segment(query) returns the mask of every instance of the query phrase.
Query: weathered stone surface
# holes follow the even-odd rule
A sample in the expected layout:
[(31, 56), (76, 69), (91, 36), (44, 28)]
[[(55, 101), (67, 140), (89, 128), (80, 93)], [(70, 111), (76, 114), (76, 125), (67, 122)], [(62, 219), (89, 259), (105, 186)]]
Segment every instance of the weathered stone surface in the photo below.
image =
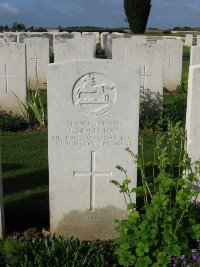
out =
[(138, 147), (139, 102), (140, 70), (132, 65), (99, 59), (99, 60), (74, 61), (50, 64), (48, 68), (48, 124), (49, 168), (50, 220), (51, 231), (68, 237), (72, 235), (85, 240), (101, 239), (106, 240), (116, 237), (116, 233), (114, 229), (114, 219), (122, 219), (127, 217), (127, 211), (123, 196), (116, 187), (110, 183), (110, 179), (116, 179), (119, 183), (124, 179), (123, 175), (114, 167), (119, 164), (127, 170), (128, 177), (132, 179), (131, 186), (136, 186), (137, 176), (137, 168), (129, 154), (125, 151), (125, 147), (130, 147), (136, 155)]
[[(187, 107), (186, 121), (187, 141), (187, 150), (191, 159), (191, 160), (192, 165), (195, 161), (200, 160), (200, 107), (199, 102), (200, 96), (200, 92), (199, 88), (200, 84), (200, 65), (194, 65), (189, 67), (189, 77), (188, 86)], [(199, 180), (198, 186), (200, 187), (200, 177)], [(200, 196), (198, 200), (199, 202), (200, 200)]]
[(17, 42), (17, 34), (15, 33), (8, 32), (4, 32), (4, 37), (7, 43), (8, 42)]
[(25, 51), (25, 45), (12, 42), (5, 42), (0, 44), (0, 109), (8, 112), (11, 111), (14, 113), (21, 113), (22, 111), (18, 101), (17, 96), (24, 104), (26, 100), (26, 74)]
[(113, 39), (112, 46), (112, 59), (116, 61), (120, 61), (124, 62), (125, 60), (125, 47), (128, 45), (141, 44), (145, 44), (147, 41), (145, 36), (134, 36), (130, 38), (121, 38)]
[(76, 38), (70, 39), (65, 43), (54, 44), (54, 62), (60, 62), (68, 60), (74, 60), (87, 59), (91, 59), (95, 57), (95, 41), (92, 39), (88, 38), (84, 38), (80, 37), (82, 38)]
[(107, 36), (109, 35), (109, 32), (104, 32), (102, 33), (101, 34), (101, 45), (102, 49), (105, 49), (107, 40)]
[(124, 37), (124, 34), (118, 35), (120, 34), (109, 34), (108, 36), (107, 34), (106, 42), (105, 53), (108, 59), (112, 59), (112, 45), (113, 39), (119, 38), (122, 37), (120, 38)]
[(182, 66), (183, 46), (183, 42), (180, 40), (169, 40), (166, 39), (164, 40), (156, 42), (161, 45), (163, 45), (164, 49), (165, 58), (164, 61), (164, 87), (171, 91), (176, 90), (179, 85), (181, 84), (182, 70)]
[(56, 44), (60, 43), (64, 43), (68, 41), (68, 39), (74, 38), (74, 35), (70, 33), (66, 32), (61, 32), (63, 33), (54, 33), (53, 36), (53, 43)]
[(195, 65), (200, 64), (200, 46), (193, 46), (191, 47), (190, 60), (190, 65)]
[(100, 37), (99, 32), (84, 32), (83, 31), (82, 36), (85, 37), (89, 38), (94, 39), (96, 44), (99, 43), (100, 39)]
[(20, 43), (24, 43), (24, 40), (28, 38), (39, 37), (44, 38), (48, 38), (49, 42), (50, 49), (50, 53), (53, 53), (53, 33), (45, 32), (21, 32), (23, 33), (18, 33), (17, 36), (17, 41)]
[(186, 34), (185, 39), (185, 46), (190, 47), (193, 45), (193, 35), (191, 34)]
[(82, 36), (80, 32), (71, 32), (72, 35), (73, 33), (74, 38), (80, 38)]
[(200, 46), (200, 35), (197, 35), (197, 45)]
[(159, 93), (163, 96), (163, 89), (164, 55), (164, 50), (162, 46), (161, 45), (153, 44), (135, 44), (131, 45), (128, 45), (124, 48), (126, 49), (125, 54), (125, 62), (135, 64), (141, 67), (141, 81), (140, 88), (141, 92), (143, 92), (147, 90), (147, 89), (155, 93)]
[(24, 42), (26, 45), (26, 49), (27, 71), (27, 84), (28, 88), (33, 89), (46, 89), (47, 87), (47, 66), (49, 62), (49, 41), (47, 38), (37, 37), (34, 37), (26, 39), (25, 38)]

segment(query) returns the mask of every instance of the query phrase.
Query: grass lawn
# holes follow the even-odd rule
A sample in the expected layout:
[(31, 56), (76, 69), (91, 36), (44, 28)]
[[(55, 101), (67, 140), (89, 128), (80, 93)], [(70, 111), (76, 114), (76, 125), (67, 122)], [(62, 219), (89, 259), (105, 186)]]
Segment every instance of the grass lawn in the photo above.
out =
[(9, 232), (15, 230), (24, 230), (29, 227), (33, 226), (42, 227), (48, 227), (49, 221), (48, 187), (48, 168), (47, 145), (47, 133), (44, 132), (40, 133), (33, 133), (19, 132), (17, 133), (1, 133), (2, 161), (3, 179), (5, 210), (6, 230)]

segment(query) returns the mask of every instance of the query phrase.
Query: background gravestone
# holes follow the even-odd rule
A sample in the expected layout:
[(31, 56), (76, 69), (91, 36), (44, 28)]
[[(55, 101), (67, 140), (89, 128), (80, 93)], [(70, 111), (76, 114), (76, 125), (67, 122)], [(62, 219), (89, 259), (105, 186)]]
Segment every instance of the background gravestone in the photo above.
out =
[[(200, 160), (200, 107), (199, 102), (200, 96), (200, 92), (199, 88), (200, 82), (200, 65), (189, 66), (189, 79), (188, 86), (187, 107), (186, 121), (187, 139), (187, 149), (189, 156), (191, 159), (191, 163), (193, 163), (198, 160)], [(200, 177), (198, 186), (200, 187)], [(200, 196), (198, 200), (199, 202), (200, 200)]]
[(101, 40), (101, 48), (104, 49), (105, 49), (106, 45), (107, 36), (109, 35), (109, 32), (102, 32), (100, 36)]
[(126, 45), (139, 44), (145, 44), (147, 41), (145, 36), (134, 36), (130, 38), (121, 38), (113, 39), (112, 46), (112, 59), (117, 61), (121, 61), (124, 62), (125, 60), (125, 49)]
[(79, 32), (71, 32), (72, 35), (73, 33), (74, 38), (79, 38), (83, 35)]
[(200, 46), (193, 46), (191, 47), (190, 58), (190, 65), (195, 65), (200, 64)]
[(122, 33), (120, 34), (108, 34), (106, 40), (105, 53), (108, 59), (112, 59), (112, 45), (113, 39), (120, 38), (122, 38), (126, 35)]
[(173, 91), (177, 89), (177, 87), (181, 84), (182, 72), (182, 66), (183, 46), (183, 42), (180, 40), (174, 40), (167, 39), (163, 40), (160, 40), (156, 42), (164, 47), (164, 87), (168, 89), (169, 91)]
[(17, 97), (25, 104), (26, 98), (26, 73), (25, 50), (25, 44), (11, 43), (3, 42), (5, 43), (0, 43), (0, 109), (8, 112), (10, 111), (21, 114), (22, 110)]
[(200, 43), (200, 35), (197, 35), (197, 44), (199, 47)]
[(164, 60), (164, 51), (162, 46), (161, 45), (153, 44), (135, 44), (131, 45), (127, 45), (126, 47), (125, 56), (125, 62), (135, 64), (141, 67), (141, 81), (140, 88), (141, 92), (145, 92), (148, 88), (151, 92), (159, 92), (162, 96), (163, 94), (163, 82)]
[(47, 87), (47, 66), (49, 62), (49, 41), (47, 38), (37, 37), (33, 37), (31, 38), (25, 39), (24, 42), (26, 45), (26, 49), (27, 71), (27, 85), (29, 89), (46, 89)]
[(116, 235), (114, 219), (122, 219), (127, 217), (127, 211), (123, 196), (115, 185), (110, 183), (110, 179), (117, 179), (120, 183), (125, 178), (114, 167), (120, 163), (127, 171), (128, 177), (132, 178), (132, 186), (136, 186), (137, 176), (137, 167), (130, 155), (124, 149), (129, 146), (137, 155), (138, 145), (139, 103), (139, 86), (140, 82), (139, 69), (131, 65), (104, 60), (96, 60), (58, 63), (50, 64), (48, 68), (48, 137), (49, 171), (50, 217), (51, 232), (67, 237), (74, 236), (86, 240), (99, 239), (103, 240), (114, 239)]
[(17, 34), (16, 33), (4, 32), (4, 37), (7, 43), (8, 42), (17, 42)]
[(95, 40), (95, 44), (99, 43), (100, 39), (100, 37), (99, 32), (83, 32), (82, 35), (84, 37), (90, 38)]
[(80, 37), (82, 38), (76, 38), (70, 39), (65, 43), (54, 44), (54, 62), (60, 62), (68, 60), (90, 59), (91, 59), (95, 57), (95, 43), (93, 39), (86, 38)]
[(190, 47), (193, 45), (193, 35), (191, 34), (186, 34), (185, 39), (185, 46)]
[(24, 43), (24, 40), (28, 38), (39, 37), (43, 38), (47, 38), (49, 39), (50, 53), (53, 53), (53, 33), (43, 32), (22, 32), (17, 34), (17, 41), (20, 43)]
[(73, 38), (74, 38), (74, 35), (70, 33), (66, 32), (62, 32), (64, 33), (54, 33), (53, 36), (53, 43), (55, 44), (60, 43), (64, 43), (68, 41), (68, 39)]

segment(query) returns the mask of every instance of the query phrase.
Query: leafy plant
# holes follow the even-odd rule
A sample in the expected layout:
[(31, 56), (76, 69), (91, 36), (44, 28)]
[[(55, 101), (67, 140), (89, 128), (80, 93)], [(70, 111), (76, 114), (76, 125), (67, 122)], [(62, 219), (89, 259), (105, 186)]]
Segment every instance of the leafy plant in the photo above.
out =
[(22, 117), (18, 115), (15, 115), (10, 112), (11, 113), (6, 113), (5, 111), (1, 111), (0, 109), (0, 131), (10, 131), (15, 132), (19, 130), (23, 130), (27, 128), (28, 126), (26, 120)]
[(163, 115), (165, 122), (167, 121), (171, 121), (174, 125), (179, 122), (181, 122), (182, 127), (183, 126), (185, 125), (186, 111), (187, 103), (187, 99), (186, 95), (182, 94), (180, 95), (175, 95), (172, 100), (171, 102), (165, 103), (164, 104), (164, 110)]
[(41, 95), (39, 90), (38, 89), (34, 91), (30, 91), (28, 95), (27, 100), (25, 104), (16, 96), (18, 99), (18, 100), (22, 107), (22, 115), (27, 122), (31, 125), (35, 124), (37, 122), (42, 126), (46, 125), (47, 123), (47, 112), (42, 101)]
[(15, 240), (10, 236), (9, 236), (4, 239), (6, 240), (1, 241), (0, 246), (1, 263), (2, 262), (3, 262), (7, 265), (5, 266), (17, 266), (18, 259), (19, 257), (19, 253), (20, 247), (17, 241)]
[[(130, 188), (131, 179), (127, 175), (127, 171), (120, 166), (116, 167), (126, 176), (122, 184), (117, 181), (113, 180), (112, 183), (119, 187), (120, 192), (123, 193), (127, 204), (128, 216), (126, 220), (119, 221), (116, 229), (119, 235), (115, 242), (117, 246), (116, 253), (119, 258), (119, 263), (124, 266), (146, 267), (151, 266), (155, 267), (160, 266), (170, 266), (174, 257), (180, 259), (182, 254), (190, 260), (192, 257), (191, 249), (198, 248), (198, 241), (200, 238), (200, 223), (197, 219), (192, 200), (196, 199), (199, 193), (194, 189), (200, 169), (200, 162), (196, 162), (192, 167), (188, 156), (184, 149), (186, 140), (184, 131), (178, 123), (176, 126), (169, 125), (169, 133), (160, 133), (157, 137), (156, 146), (153, 152), (154, 158), (152, 166), (152, 175), (147, 176), (146, 167), (149, 165), (145, 163), (143, 144), (141, 156), (136, 157), (128, 147), (126, 150), (131, 155), (138, 165), (141, 175), (141, 185), (136, 188)], [(132, 201), (132, 194), (136, 194), (141, 196), (143, 200), (143, 204), (140, 209)]]
[[(6, 264), (13, 267), (17, 266), (32, 267), (32, 266), (39, 267), (50, 267), (54, 266), (71, 267), (77, 267), (81, 266), (86, 267), (90, 266), (99, 267), (115, 267), (119, 266), (117, 262), (117, 258), (114, 254), (114, 246), (112, 242), (93, 242), (81, 241), (77, 239), (71, 238), (66, 240), (61, 237), (55, 238), (57, 237), (49, 235), (48, 237), (29, 240), (26, 239), (22, 241), (18, 237), (18, 242), (17, 249), (7, 249), (7, 243), (2, 244), (2, 248), (1, 250), (4, 256)], [(17, 243), (15, 239), (14, 244), (10, 237), (9, 239), (12, 245)]]
[(105, 51), (106, 50), (102, 49), (101, 44), (99, 41), (96, 45), (96, 55), (105, 55)]
[(155, 130), (161, 127), (159, 125), (161, 121), (163, 110), (163, 97), (158, 91), (157, 93), (153, 92), (148, 89), (145, 90), (144, 89), (140, 96), (140, 128), (142, 129), (146, 128)]

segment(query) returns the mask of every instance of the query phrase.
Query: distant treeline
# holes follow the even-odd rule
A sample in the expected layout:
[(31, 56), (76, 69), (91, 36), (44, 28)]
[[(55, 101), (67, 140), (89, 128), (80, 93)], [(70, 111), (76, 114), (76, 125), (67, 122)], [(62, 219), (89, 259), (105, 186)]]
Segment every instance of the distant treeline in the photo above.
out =
[[(68, 26), (64, 27), (60, 25), (57, 27), (55, 27), (55, 29), (59, 29), (61, 31), (99, 31), (101, 32), (106, 31), (111, 32), (116, 31), (120, 32), (122, 31), (129, 30), (129, 28), (125, 27), (108, 28), (104, 27), (91, 26), (87, 25), (83, 26)], [(48, 28), (52, 28), (50, 27), (33, 27), (35, 26), (28, 27), (24, 24), (23, 23), (13, 22), (11, 26), (10, 27), (7, 25), (0, 25), (0, 31), (36, 31), (43, 32), (47, 31)], [(185, 27), (175, 27), (172, 29), (168, 29), (163, 31), (199, 31), (200, 31), (200, 27), (194, 27), (194, 28), (187, 26), (183, 26)], [(151, 27), (147, 29), (150, 31), (162, 31), (164, 30), (155, 27)]]

